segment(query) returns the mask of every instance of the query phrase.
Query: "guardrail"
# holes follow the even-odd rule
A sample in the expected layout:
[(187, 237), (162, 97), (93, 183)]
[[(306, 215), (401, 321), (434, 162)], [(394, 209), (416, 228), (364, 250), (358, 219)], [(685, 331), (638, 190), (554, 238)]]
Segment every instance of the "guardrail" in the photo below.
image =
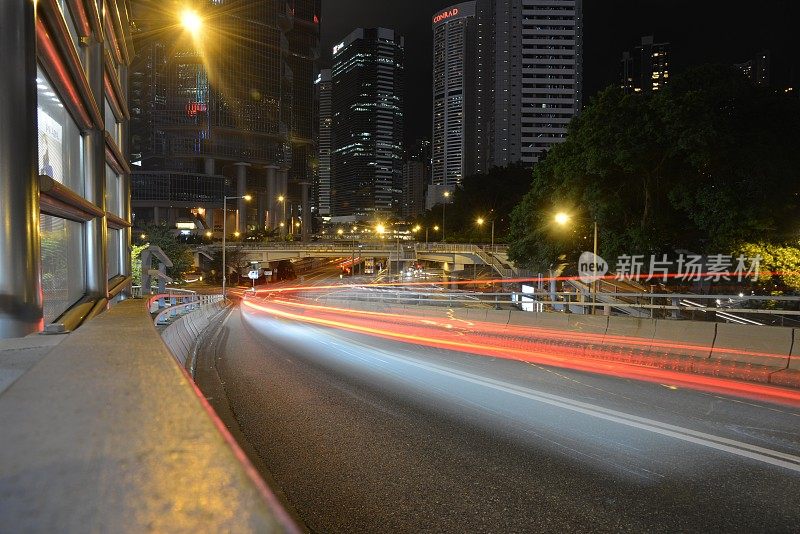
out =
[[(623, 310), (635, 310), (637, 317), (652, 319), (705, 321), (764, 326), (800, 326), (800, 297), (793, 297), (721, 295), (685, 295), (665, 293), (644, 294), (640, 293), (616, 293), (615, 297), (630, 298), (625, 302), (591, 302), (590, 296), (577, 292), (535, 293), (456, 291), (430, 291), (398, 290), (389, 286), (346, 289), (332, 294), (328, 291), (303, 291), (299, 296), (313, 299), (315, 295), (330, 300), (380, 301), (422, 305), (429, 304), (468, 307), (482, 306), (488, 308), (519, 309), (523, 303), (534, 305), (538, 311), (551, 311), (584, 315), (596, 315), (613, 316), (612, 309)], [(762, 307), (744, 307), (743, 303), (749, 303)]]
[[(191, 296), (191, 301), (186, 303), (172, 305), (162, 310), (154, 319), (154, 324), (158, 326), (168, 324), (177, 317), (190, 313), (210, 304), (214, 304), (225, 301), (222, 294), (214, 295), (195, 295)], [(162, 295), (157, 295), (152, 298), (157, 299)]]

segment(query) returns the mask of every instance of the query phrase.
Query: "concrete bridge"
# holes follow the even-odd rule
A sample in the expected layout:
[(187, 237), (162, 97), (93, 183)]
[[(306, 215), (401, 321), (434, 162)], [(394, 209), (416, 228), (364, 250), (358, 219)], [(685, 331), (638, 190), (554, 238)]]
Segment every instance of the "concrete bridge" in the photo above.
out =
[[(228, 245), (228, 252), (238, 247), (245, 255), (245, 261), (264, 263), (306, 258), (366, 257), (387, 258), (389, 262), (403, 266), (407, 266), (419, 261), (440, 263), (445, 271), (461, 271), (469, 265), (489, 265), (500, 277), (509, 278), (528, 274), (515, 267), (507, 258), (507, 246), (482, 246), (470, 244), (420, 243), (397, 241), (341, 241), (305, 243), (289, 242), (255, 243), (232, 243)], [(214, 254), (221, 250), (221, 244), (199, 246), (195, 251), (195, 266), (199, 266), (201, 256)]]

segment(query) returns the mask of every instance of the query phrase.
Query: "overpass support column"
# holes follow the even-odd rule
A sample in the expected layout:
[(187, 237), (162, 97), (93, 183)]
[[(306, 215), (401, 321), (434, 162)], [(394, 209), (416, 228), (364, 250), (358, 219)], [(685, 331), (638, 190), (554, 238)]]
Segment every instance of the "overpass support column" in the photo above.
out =
[(247, 163), (241, 162), (235, 164), (236, 168), (236, 175), (237, 197), (239, 197), (237, 201), (237, 208), (238, 212), (237, 217), (237, 229), (243, 236), (246, 232), (247, 228), (247, 201), (241, 198), (247, 194), (247, 169), (250, 165)]
[(302, 240), (304, 243), (309, 241), (311, 226), (311, 214), (309, 198), (309, 192), (310, 182), (305, 181), (300, 183), (301, 189), (302, 220), (301, 232)]
[(278, 219), (277, 198), (279, 195), (277, 179), (277, 166), (269, 166), (266, 168), (267, 190), (267, 217), (268, 219), (267, 226), (273, 229), (277, 227)]
[(0, 6), (0, 46), (4, 59), (4, 72), (0, 79), (0, 181), (0, 325), (0, 338), (21, 337), (41, 329), (43, 316), (40, 278), (41, 262), (38, 198), (36, 55), (34, 1), (1, 1)]

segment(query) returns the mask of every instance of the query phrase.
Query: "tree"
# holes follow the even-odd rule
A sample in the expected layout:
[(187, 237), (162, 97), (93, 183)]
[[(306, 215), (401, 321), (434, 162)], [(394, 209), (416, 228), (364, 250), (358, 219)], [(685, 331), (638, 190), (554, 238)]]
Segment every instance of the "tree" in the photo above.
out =
[[(797, 232), (800, 185), (796, 172), (800, 165), (800, 103), (749, 83), (740, 73), (726, 67), (707, 66), (694, 69), (674, 78), (666, 90), (651, 94), (625, 94), (614, 86), (599, 93), (571, 124), (567, 141), (554, 147), (534, 169), (532, 187), (512, 213), (510, 258), (520, 264), (543, 269), (563, 255), (574, 255), (590, 248), (592, 221), (599, 222), (601, 255), (611, 259), (621, 254), (657, 254), (682, 249), (713, 253), (732, 252), (740, 242), (784, 242)], [(573, 213), (573, 224), (567, 231), (553, 224), (554, 213), (563, 210)]]
[[(487, 173), (469, 176), (464, 179), (460, 187), (456, 188), (450, 201), (445, 208), (445, 236), (449, 242), (489, 241), (489, 231), (486, 225), (482, 228), (476, 224), (477, 217), (481, 217), (488, 221), (495, 220), (495, 236), (497, 241), (502, 241), (510, 226), (510, 213), (531, 187), (531, 172), (529, 168), (518, 163), (507, 167), (493, 168)], [(428, 211), (416, 222), (424, 227), (431, 228), (435, 225), (442, 226), (442, 205), (438, 204)], [(439, 238), (431, 234), (431, 238)]]
[(150, 245), (144, 244), (146, 245), (133, 245), (131, 251), (131, 276), (132, 274), (133, 285), (141, 285), (142, 266), (141, 263), (141, 253)]
[(164, 225), (151, 225), (143, 229), (148, 241), (148, 245), (159, 246), (173, 263), (173, 267), (167, 269), (167, 275), (176, 280), (182, 279), (184, 273), (191, 271), (194, 265), (194, 261), (191, 249), (186, 243), (179, 242), (173, 234), (171, 229)]

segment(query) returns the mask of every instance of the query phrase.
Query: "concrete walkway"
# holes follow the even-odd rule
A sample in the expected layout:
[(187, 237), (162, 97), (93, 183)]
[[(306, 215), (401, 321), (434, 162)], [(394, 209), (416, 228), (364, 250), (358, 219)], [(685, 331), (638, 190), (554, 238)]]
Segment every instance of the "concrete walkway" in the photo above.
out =
[(126, 301), (67, 336), (38, 336), (2, 342), (0, 355), (0, 532), (137, 532), (144, 531), (167, 532), (293, 532), (297, 528), (239, 450), (160, 339), (141, 301)]

